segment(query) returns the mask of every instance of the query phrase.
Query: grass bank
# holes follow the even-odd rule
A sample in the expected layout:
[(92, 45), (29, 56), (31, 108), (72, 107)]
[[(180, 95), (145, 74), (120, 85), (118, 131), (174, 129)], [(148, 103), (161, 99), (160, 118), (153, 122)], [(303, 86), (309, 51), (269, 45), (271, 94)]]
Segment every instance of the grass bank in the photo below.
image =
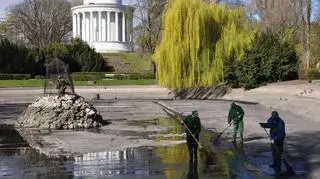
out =
[(150, 72), (150, 66), (151, 60), (152, 58), (150, 54), (142, 53), (135, 53), (131, 52), (133, 53), (106, 53), (102, 54), (107, 62), (108, 66), (112, 67), (115, 73), (145, 73)]
[[(150, 85), (157, 84), (157, 81), (153, 79), (148, 79), (150, 80), (100, 80), (95, 83), (97, 84), (90, 84), (86, 81), (74, 81), (74, 85), (77, 86), (111, 86), (130, 85)], [(44, 80), (0, 80), (0, 88), (4, 88), (21, 87), (43, 87), (44, 85)]]

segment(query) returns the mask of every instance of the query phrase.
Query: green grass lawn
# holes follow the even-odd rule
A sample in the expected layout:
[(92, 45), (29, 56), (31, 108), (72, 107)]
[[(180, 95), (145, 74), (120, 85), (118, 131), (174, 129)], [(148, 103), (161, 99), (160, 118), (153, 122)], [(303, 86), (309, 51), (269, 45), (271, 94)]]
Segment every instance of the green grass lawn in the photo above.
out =
[[(151, 80), (101, 80), (97, 81), (97, 83), (93, 85), (88, 84), (88, 82), (86, 81), (74, 81), (74, 85), (77, 86), (110, 86), (129, 85), (148, 85), (157, 84), (157, 81), (153, 79), (149, 79)], [(44, 85), (44, 80), (0, 80), (0, 88), (20, 87), (43, 87)]]
[(108, 57), (109, 65), (114, 67), (116, 72), (122, 73), (125, 72), (121, 70), (124, 70), (130, 73), (144, 73), (149, 72), (150, 65), (150, 61), (152, 58), (152, 56), (148, 54), (136, 53), (130, 52), (132, 53), (105, 53), (101, 55)]

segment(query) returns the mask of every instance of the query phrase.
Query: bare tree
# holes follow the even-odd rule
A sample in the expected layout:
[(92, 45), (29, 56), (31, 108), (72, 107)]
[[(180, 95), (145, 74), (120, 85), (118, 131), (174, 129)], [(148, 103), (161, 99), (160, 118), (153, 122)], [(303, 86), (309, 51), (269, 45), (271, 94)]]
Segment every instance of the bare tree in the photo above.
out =
[(312, 12), (311, 0), (300, 0), (302, 7), (300, 10), (301, 16), (301, 38), (300, 40), (304, 49), (305, 53), (305, 68), (308, 69), (310, 68), (310, 48), (311, 50), (310, 43), (311, 25), (311, 10)]
[(212, 2), (219, 4), (225, 4), (229, 7), (231, 8), (242, 7), (245, 5), (245, 1), (247, 0), (202, 0), (203, 2), (208, 3), (214, 3)]
[(260, 19), (260, 24), (262, 24), (264, 29), (271, 29), (279, 35), (284, 35), (287, 31), (289, 29), (295, 32), (298, 30), (299, 24), (298, 26), (299, 17), (297, 9), (299, 9), (294, 5), (296, 4), (291, 3), (291, 0), (256, 0), (252, 2), (254, 2), (257, 9), (256, 13), (257, 12)]
[(82, 5), (83, 4), (83, 0), (68, 0), (70, 4), (72, 7), (75, 6)]
[(136, 0), (131, 2), (131, 4), (135, 9), (134, 18), (136, 26), (134, 31), (135, 35), (136, 43), (141, 49), (142, 51), (152, 53), (154, 52), (156, 46), (160, 40), (161, 36), (162, 28), (162, 16), (164, 12), (165, 8), (166, 3), (167, 4), (168, 0)]
[(252, 3), (259, 18), (259, 21), (263, 29), (271, 30), (281, 36), (285, 36), (288, 32), (292, 33), (295, 37), (300, 43), (303, 48), (304, 52), (304, 67), (309, 69), (310, 63), (310, 29), (311, 7), (311, 0), (257, 0), (252, 0), (251, 3)]
[(17, 32), (22, 34), (28, 41), (32, 45), (40, 47), (45, 46), (51, 43), (56, 42), (60, 42), (67, 37), (70, 33), (72, 29), (72, 22), (70, 10), (70, 5), (68, 1), (64, 0), (25, 0), (20, 3), (10, 8), (9, 12), (12, 19), (11, 25)]

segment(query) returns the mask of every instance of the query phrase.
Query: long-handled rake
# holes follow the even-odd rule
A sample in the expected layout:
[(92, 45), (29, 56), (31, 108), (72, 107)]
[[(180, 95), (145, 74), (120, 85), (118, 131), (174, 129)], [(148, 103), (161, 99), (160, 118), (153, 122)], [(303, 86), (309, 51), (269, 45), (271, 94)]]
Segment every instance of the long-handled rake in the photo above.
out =
[(222, 132), (217, 135), (215, 139), (212, 140), (212, 143), (216, 145), (218, 145), (220, 143), (220, 139), (222, 135), (231, 125), (229, 125), (226, 127), (225, 128)]
[[(286, 176), (294, 176), (297, 174), (293, 171), (295, 170), (291, 167), (293, 166), (290, 166), (286, 159), (283, 157), (282, 159), (287, 169), (284, 173), (281, 173), (281, 175)], [(267, 134), (269, 138), (271, 138), (270, 134), (267, 132), (266, 128), (263, 128), (266, 133)], [(280, 154), (280, 151), (278, 147), (274, 145), (274, 147), (278, 150), (275, 150), (279, 153), (277, 154)]]
[[(184, 116), (178, 112), (174, 109), (166, 105), (159, 102), (155, 102), (155, 103), (160, 105), (161, 107), (162, 105), (163, 110), (171, 117), (176, 118), (178, 117), (183, 119), (186, 116)], [(188, 127), (187, 126), (183, 121), (182, 119), (181, 122), (187, 130), (191, 135), (198, 145), (200, 149), (201, 147), (202, 149), (202, 145), (199, 142), (195, 137)], [(171, 113), (175, 114), (175, 115), (174, 117)]]

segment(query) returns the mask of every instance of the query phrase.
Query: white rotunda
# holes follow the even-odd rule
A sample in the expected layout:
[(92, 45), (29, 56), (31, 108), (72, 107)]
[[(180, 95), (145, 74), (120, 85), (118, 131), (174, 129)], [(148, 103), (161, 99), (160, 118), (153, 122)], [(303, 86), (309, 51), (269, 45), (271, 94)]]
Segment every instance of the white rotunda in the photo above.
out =
[(135, 10), (131, 7), (122, 5), (122, 0), (84, 0), (82, 5), (76, 6), (71, 9), (73, 18), (73, 37), (76, 38), (77, 37), (85, 41), (90, 45), (95, 48), (97, 52), (103, 53), (118, 52), (124, 52), (131, 51), (133, 44), (132, 46), (133, 37), (132, 33), (133, 29), (133, 12)]

